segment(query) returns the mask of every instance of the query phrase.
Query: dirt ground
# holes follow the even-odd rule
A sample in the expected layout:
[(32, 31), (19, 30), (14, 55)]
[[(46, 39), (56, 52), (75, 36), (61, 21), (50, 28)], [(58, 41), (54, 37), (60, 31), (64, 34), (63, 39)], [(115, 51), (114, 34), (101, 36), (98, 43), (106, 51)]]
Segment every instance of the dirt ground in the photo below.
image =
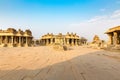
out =
[(51, 47), (45, 47), (41, 46), (43, 47), (31, 47), (25, 48), (21, 47), (17, 48), (0, 48), (0, 80), (120, 80), (120, 52), (112, 52), (101, 50), (93, 49), (89, 48), (77, 47), (72, 47), (70, 50), (66, 51), (56, 51)]

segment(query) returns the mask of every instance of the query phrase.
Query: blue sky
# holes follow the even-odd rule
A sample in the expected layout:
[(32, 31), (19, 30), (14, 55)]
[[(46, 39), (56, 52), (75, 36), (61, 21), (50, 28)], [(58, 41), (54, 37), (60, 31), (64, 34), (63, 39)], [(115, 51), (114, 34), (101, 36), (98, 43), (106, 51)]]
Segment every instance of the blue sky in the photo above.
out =
[(107, 37), (104, 33), (108, 28), (120, 25), (120, 0), (0, 0), (0, 28), (3, 29), (7, 29), (8, 27), (12, 27), (16, 29), (18, 29), (20, 28), (24, 30), (27, 29), (31, 29), (35, 38), (40, 38), (40, 36), (49, 32), (49, 33), (53, 33), (57, 34), (57, 33), (61, 32), (64, 34), (68, 32), (72, 32), (76, 33), (80, 36), (86, 37), (87, 39), (92, 40), (93, 36), (96, 34), (100, 36), (100, 38), (105, 39), (107, 39)]

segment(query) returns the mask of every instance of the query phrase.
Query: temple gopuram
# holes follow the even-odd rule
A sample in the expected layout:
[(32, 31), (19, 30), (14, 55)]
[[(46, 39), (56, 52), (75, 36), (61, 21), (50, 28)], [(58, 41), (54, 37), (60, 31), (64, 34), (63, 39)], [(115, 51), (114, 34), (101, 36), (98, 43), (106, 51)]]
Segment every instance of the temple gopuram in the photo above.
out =
[(106, 47), (105, 43), (106, 45), (105, 41), (100, 39), (98, 35), (95, 35), (93, 38), (93, 40), (89, 45), (90, 48), (99, 49), (104, 49)]
[(93, 38), (93, 39), (92, 43), (95, 44), (93, 43), (98, 43), (96, 44), (100, 43), (101, 40), (100, 39), (98, 35), (95, 35)]
[(109, 42), (107, 42), (111, 45), (120, 45), (120, 26), (115, 27), (111, 28), (106, 32), (104, 33), (107, 34), (109, 37)]
[(72, 34), (68, 33), (65, 35), (61, 34), (63, 33), (56, 34), (58, 35), (54, 35), (51, 33), (52, 34), (49, 33), (47, 34), (42, 36), (42, 38), (40, 40), (41, 45), (57, 45), (55, 44), (60, 45), (65, 45), (72, 46), (76, 46), (80, 45), (80, 38), (77, 34), (76, 36), (76, 32), (75, 34), (71, 33)]
[(0, 30), (0, 47), (25, 47), (26, 46), (27, 47), (33, 45), (31, 44), (32, 40), (33, 36), (32, 38), (32, 32), (29, 30), (25, 30), (25, 32), (23, 32), (20, 28), (18, 31), (13, 28), (9, 28), (6, 30)]

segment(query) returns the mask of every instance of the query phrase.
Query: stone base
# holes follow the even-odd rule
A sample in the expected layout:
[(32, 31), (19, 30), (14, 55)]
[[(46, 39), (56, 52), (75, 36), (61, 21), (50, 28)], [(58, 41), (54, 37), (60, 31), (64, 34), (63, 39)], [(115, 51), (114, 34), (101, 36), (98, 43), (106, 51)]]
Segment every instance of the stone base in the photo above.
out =
[(22, 45), (20, 44), (18, 44), (18, 47), (22, 47)]
[(7, 47), (15, 47), (13, 46), (15, 45), (11, 44)]
[(0, 44), (0, 47), (14, 47), (13, 44)]
[(0, 47), (5, 47), (5, 44), (1, 44)]
[(28, 45), (24, 45), (24, 47), (28, 47)]
[(56, 50), (64, 51), (63, 50), (65, 51), (68, 50), (67, 46), (63, 45), (65, 46), (61, 45), (53, 45), (53, 49)]

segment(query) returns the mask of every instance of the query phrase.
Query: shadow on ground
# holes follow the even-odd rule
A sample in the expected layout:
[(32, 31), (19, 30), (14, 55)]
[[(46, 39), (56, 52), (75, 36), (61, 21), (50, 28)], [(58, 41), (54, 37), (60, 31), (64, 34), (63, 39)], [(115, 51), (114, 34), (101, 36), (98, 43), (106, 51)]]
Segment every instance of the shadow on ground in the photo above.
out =
[[(97, 52), (89, 53), (84, 55), (78, 56), (72, 59), (68, 60), (64, 62), (58, 63), (52, 65), (48, 65), (48, 66), (41, 69), (37, 69), (31, 70), (27, 69), (9, 70), (0, 70), (0, 80), (120, 80), (120, 76), (119, 78), (120, 72), (120, 66), (118, 61), (111, 59), (103, 55), (106, 54), (105, 51), (95, 51)], [(46, 63), (47, 64), (50, 62)], [(20, 67), (19, 65), (18, 67)]]

